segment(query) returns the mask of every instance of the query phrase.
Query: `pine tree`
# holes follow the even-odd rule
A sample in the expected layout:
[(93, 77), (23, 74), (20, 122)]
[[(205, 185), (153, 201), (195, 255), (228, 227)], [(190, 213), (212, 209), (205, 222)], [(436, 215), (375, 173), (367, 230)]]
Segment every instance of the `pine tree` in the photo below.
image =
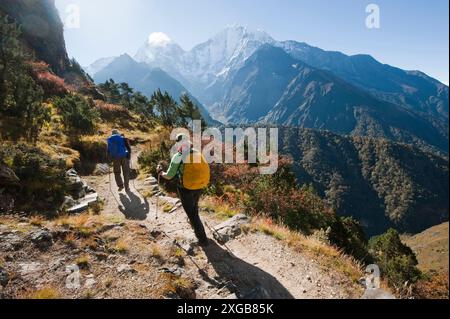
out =
[(207, 126), (205, 121), (202, 116), (198, 106), (195, 105), (191, 99), (188, 94), (183, 94), (180, 99), (181, 103), (180, 108), (179, 106), (178, 112), (180, 119), (180, 125), (186, 127), (190, 124), (189, 123), (195, 120), (200, 120), (202, 123), (202, 127), (206, 127)]
[(171, 97), (169, 93), (167, 92), (162, 93), (160, 89), (159, 89), (152, 95), (151, 102), (159, 114), (162, 124), (168, 126), (173, 126), (177, 124), (178, 106), (175, 100)]
[(133, 108), (137, 113), (142, 114), (146, 117), (150, 118), (154, 117), (154, 114), (153, 105), (146, 96), (139, 92), (134, 92), (132, 96), (132, 102)]
[(120, 104), (122, 100), (121, 91), (120, 93), (119, 85), (115, 83), (114, 79), (109, 79), (111, 80), (107, 80), (104, 84), (99, 85), (100, 89), (105, 95), (108, 102), (114, 104)]
[(118, 86), (121, 98), (120, 100), (120, 104), (124, 106), (126, 108), (130, 110), (133, 109), (132, 100), (132, 96), (134, 92), (132, 88), (126, 83), (120, 83)]

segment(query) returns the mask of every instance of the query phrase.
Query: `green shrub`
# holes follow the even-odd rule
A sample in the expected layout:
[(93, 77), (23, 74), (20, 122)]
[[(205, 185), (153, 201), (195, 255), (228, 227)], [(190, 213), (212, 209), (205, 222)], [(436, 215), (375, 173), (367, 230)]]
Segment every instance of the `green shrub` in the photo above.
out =
[(98, 119), (99, 115), (95, 108), (88, 104), (85, 98), (79, 95), (76, 94), (72, 95), (68, 95), (63, 98), (57, 97), (53, 101), (61, 114), (64, 127), (66, 132), (71, 136), (76, 136), (93, 133), (95, 129), (95, 123)]
[(414, 283), (421, 277), (421, 273), (416, 266), (418, 263), (415, 254), (409, 247), (402, 243), (399, 235), (397, 231), (393, 229), (389, 229), (385, 234), (371, 238), (369, 242), (369, 250), (373, 257), (375, 263), (379, 266), (383, 276), (387, 278), (390, 285), (398, 290), (401, 290), (405, 283)]
[(368, 243), (362, 227), (358, 221), (351, 217), (336, 217), (335, 221), (332, 224), (328, 236), (331, 243), (344, 250), (344, 252), (355, 257), (358, 260), (368, 263), (372, 262), (372, 259), (368, 251)]
[(70, 147), (79, 152), (80, 154), (80, 163), (77, 163), (76, 169), (83, 174), (91, 174), (94, 172), (95, 168), (98, 163), (108, 163), (109, 160), (107, 154), (107, 142), (104, 138), (97, 136), (83, 136), (83, 137), (71, 140)]
[(7, 163), (20, 180), (20, 184), (12, 194), (16, 200), (16, 209), (20, 209), (29, 212), (33, 212), (45, 210), (55, 210), (62, 203), (66, 189), (65, 168), (65, 162), (61, 160), (54, 160), (37, 148), (24, 144), (18, 144), (13, 146), (4, 146), (0, 151), (0, 159)]

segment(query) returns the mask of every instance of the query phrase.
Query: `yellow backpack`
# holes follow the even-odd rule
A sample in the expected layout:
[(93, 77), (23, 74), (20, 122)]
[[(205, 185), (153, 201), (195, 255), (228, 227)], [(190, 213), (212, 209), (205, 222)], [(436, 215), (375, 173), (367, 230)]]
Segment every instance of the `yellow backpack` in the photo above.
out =
[(195, 151), (190, 153), (190, 159), (188, 163), (184, 163), (183, 172), (183, 187), (189, 190), (200, 190), (205, 188), (209, 185), (210, 181), (210, 169), (209, 165), (203, 155), (199, 151)]

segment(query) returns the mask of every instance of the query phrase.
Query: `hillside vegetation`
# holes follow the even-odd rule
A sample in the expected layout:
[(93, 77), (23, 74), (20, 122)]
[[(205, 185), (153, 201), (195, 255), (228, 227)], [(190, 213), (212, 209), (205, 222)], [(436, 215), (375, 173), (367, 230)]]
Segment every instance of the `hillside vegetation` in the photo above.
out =
[(331, 133), (302, 129), (286, 128), (280, 136), (283, 152), (294, 158), (294, 171), (299, 183), (304, 184), (311, 183), (335, 210), (339, 215), (352, 216), (361, 222), (368, 234), (379, 234), (393, 227), (403, 232), (416, 233), (448, 220), (449, 191), (448, 176), (448, 161), (444, 158), (420, 150), (409, 145), (390, 142), (386, 140), (354, 136), (342, 136)]

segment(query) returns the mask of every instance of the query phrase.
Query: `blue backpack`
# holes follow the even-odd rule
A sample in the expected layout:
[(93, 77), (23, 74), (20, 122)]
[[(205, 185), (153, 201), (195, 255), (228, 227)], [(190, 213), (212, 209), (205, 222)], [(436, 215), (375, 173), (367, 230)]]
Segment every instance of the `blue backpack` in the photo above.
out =
[(126, 158), (128, 154), (128, 152), (126, 146), (124, 137), (123, 137), (119, 135), (112, 135), (108, 140), (108, 153), (111, 157), (113, 159), (119, 159)]

